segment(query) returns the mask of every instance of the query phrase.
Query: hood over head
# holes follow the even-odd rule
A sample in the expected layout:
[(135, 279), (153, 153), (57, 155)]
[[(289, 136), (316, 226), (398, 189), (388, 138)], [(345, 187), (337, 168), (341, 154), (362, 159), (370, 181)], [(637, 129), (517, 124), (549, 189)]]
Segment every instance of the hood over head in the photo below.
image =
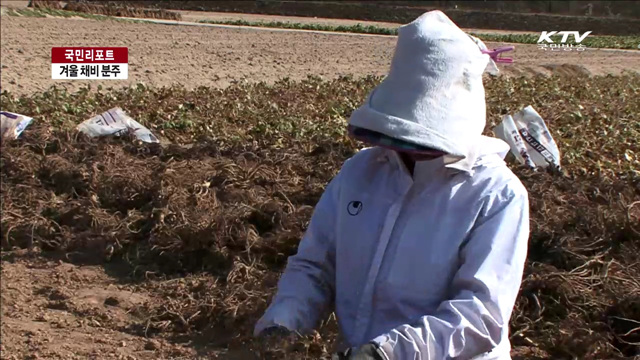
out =
[(427, 148), (439, 150), (447, 153), (445, 162), (449, 164), (459, 162), (468, 167), (479, 154), (478, 146), (486, 140), (482, 135), (486, 122), (485, 94), (482, 77), (485, 70), (491, 64), (489, 55), (483, 54), (476, 40), (464, 32), (441, 11), (429, 11), (410, 23), (399, 27), (396, 48), (388, 75), (369, 95), (364, 104), (353, 112), (349, 120), (349, 126), (379, 133), (400, 141)]

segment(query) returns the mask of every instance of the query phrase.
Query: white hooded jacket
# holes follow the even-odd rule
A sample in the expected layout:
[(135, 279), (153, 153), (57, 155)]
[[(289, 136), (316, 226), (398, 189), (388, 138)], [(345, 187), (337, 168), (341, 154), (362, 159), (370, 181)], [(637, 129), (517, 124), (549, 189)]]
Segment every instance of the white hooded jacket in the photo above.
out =
[[(346, 346), (358, 346), (372, 341), (378, 344), (389, 359), (510, 359), (509, 322), (521, 281), (527, 250), (529, 231), (528, 197), (525, 188), (502, 160), (510, 148), (503, 141), (481, 136), (485, 121), (484, 94), (480, 78), (488, 60), (473, 41), (455, 33), (460, 30), (442, 12), (434, 11), (399, 29), (398, 49), (404, 40), (420, 52), (395, 56), (389, 76), (371, 95), (367, 103), (353, 114), (350, 123), (405, 140), (446, 151), (453, 156), (417, 162), (412, 175), (396, 152), (378, 147), (364, 149), (348, 160), (327, 187), (314, 212), (308, 229), (295, 255), (290, 257), (271, 305), (255, 327), (256, 335), (269, 326), (280, 325), (301, 332), (312, 330), (327, 311), (335, 310)], [(433, 61), (440, 74), (424, 75), (429, 71), (424, 64), (407, 59), (416, 56)], [(408, 85), (421, 94), (411, 94), (392, 89)], [(407, 72), (429, 84), (422, 84), (405, 73), (405, 82), (392, 78)], [(433, 52), (462, 65), (438, 61)], [(477, 109), (460, 109), (466, 102)], [(403, 68), (402, 63), (414, 65)]]

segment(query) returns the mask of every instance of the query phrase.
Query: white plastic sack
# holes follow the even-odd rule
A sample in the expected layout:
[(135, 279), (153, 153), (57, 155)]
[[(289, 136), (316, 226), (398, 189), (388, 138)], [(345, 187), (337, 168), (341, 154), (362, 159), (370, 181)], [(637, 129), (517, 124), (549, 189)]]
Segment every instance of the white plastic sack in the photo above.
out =
[(120, 108), (116, 107), (85, 121), (77, 126), (77, 130), (82, 132), (91, 137), (108, 136), (112, 135), (117, 137), (130, 131), (140, 140), (149, 143), (159, 143), (159, 140), (145, 127), (130, 117)]
[(513, 115), (513, 117), (506, 115), (503, 119), (502, 123), (494, 128), (494, 134), (499, 138), (509, 143), (512, 152), (520, 163), (525, 164), (533, 168), (537, 167), (541, 167), (545, 168), (550, 166), (560, 168), (560, 152), (544, 121), (531, 105)]
[(34, 119), (27, 116), (4, 111), (0, 111), (0, 119), (1, 135), (2, 139), (16, 139), (32, 121)]
[(512, 153), (520, 164), (525, 164), (530, 167), (534, 168), (536, 167), (531, 158), (524, 142), (511, 115), (505, 115), (502, 122), (497, 126), (493, 130), (496, 136), (509, 144)]

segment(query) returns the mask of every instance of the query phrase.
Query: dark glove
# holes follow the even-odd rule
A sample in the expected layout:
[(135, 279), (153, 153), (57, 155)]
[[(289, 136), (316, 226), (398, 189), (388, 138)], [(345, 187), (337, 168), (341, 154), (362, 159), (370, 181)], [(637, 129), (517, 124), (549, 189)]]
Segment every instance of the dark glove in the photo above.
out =
[(373, 343), (369, 343), (362, 346), (358, 348), (351, 348), (343, 352), (337, 353), (332, 356), (332, 360), (385, 360), (387, 359), (382, 350), (377, 345)]
[(293, 335), (291, 331), (285, 327), (280, 325), (275, 325), (277, 326), (272, 326), (265, 329), (260, 333), (260, 337), (269, 338), (277, 337), (284, 338), (289, 337), (287, 336)]

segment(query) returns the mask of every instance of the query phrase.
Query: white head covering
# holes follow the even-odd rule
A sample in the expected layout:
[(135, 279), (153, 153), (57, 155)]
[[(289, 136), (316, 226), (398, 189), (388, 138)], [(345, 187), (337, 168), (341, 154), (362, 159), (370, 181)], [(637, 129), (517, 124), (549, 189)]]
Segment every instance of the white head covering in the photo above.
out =
[(424, 14), (412, 22), (399, 28), (396, 48), (388, 76), (370, 93), (366, 102), (352, 113), (349, 124), (358, 127), (378, 132), (397, 139), (450, 153), (449, 163), (475, 156), (475, 145), (479, 142), (486, 122), (485, 94), (481, 76), (490, 63), (490, 57), (482, 53), (476, 41), (460, 29), (442, 11), (432, 11)]
[[(493, 59), (489, 58), (489, 63), (487, 64), (487, 68), (484, 70), (487, 72), (491, 75), (496, 76), (499, 74), (499, 69), (497, 65)], [(470, 35), (468, 35), (478, 46), (481, 50), (489, 50), (484, 42), (478, 38), (474, 36)]]

